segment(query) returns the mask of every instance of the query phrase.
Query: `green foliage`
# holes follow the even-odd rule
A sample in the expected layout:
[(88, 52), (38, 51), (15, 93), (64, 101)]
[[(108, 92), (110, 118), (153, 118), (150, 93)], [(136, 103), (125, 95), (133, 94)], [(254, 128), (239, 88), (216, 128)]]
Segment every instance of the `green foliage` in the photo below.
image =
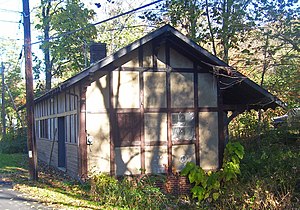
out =
[(2, 138), (0, 141), (0, 153), (8, 154), (21, 153), (26, 153), (27, 151), (27, 140), (26, 133), (24, 129), (20, 129), (16, 131), (11, 131), (7, 133), (5, 138)]
[(245, 155), (240, 164), (240, 169), (242, 173), (239, 177), (238, 182), (233, 186), (228, 185), (218, 201), (214, 207), (218, 209), (230, 209), (234, 208), (241, 209), (241, 208), (248, 209), (295, 209), (299, 208), (300, 189), (299, 187), (300, 181), (299, 177), (300, 169), (300, 138), (290, 138), (288, 139), (279, 132), (273, 130), (268, 132), (263, 135), (259, 146), (251, 139), (240, 139), (245, 147)]
[(125, 178), (119, 181), (113, 177), (102, 173), (100, 174), (92, 175), (91, 184), (91, 188), (94, 195), (94, 199), (100, 203), (100, 205), (113, 206), (117, 208), (134, 209), (165, 209), (169, 201), (165, 195), (161, 191), (158, 187), (154, 186), (154, 182), (149, 177), (145, 177), (141, 180)]
[[(36, 29), (40, 30), (43, 34), (40, 39), (44, 40), (41, 47), (45, 56), (45, 68), (42, 69), (46, 75), (46, 83), (50, 85), (52, 76), (63, 80), (68, 78), (79, 72), (81, 70), (86, 67), (86, 55), (88, 51), (88, 46), (96, 37), (96, 26), (90, 25), (90, 21), (94, 19), (95, 13), (94, 11), (86, 8), (83, 2), (79, 0), (72, 0), (67, 2), (61, 1), (57, 2), (47, 1), (41, 1), (40, 9), (40, 13), (36, 14), (40, 22), (36, 24)], [(41, 68), (35, 68), (37, 75), (41, 69)], [(48, 41), (49, 37), (57, 37)], [(50, 75), (47, 76), (46, 71), (50, 71)], [(81, 28), (88, 28), (84, 30), (77, 30)], [(38, 67), (42, 64), (37, 62)]]
[[(4, 89), (5, 90), (4, 95), (5, 99), (4, 104), (5, 102), (6, 125), (8, 132), (14, 127), (17, 128), (19, 127), (21, 122), (18, 118), (18, 116), (14, 106), (18, 107), (24, 105), (25, 101), (25, 83), (23, 80), (21, 72), (21, 68), (18, 57), (21, 50), (18, 46), (15, 41), (9, 40), (11, 41), (6, 41), (0, 40), (0, 51), (1, 61), (3, 62), (5, 70), (4, 71), (4, 80), (5, 84)], [(2, 83), (0, 83), (0, 88), (2, 91)], [(0, 123), (2, 124), (2, 119)]]
[(223, 189), (225, 185), (237, 179), (237, 175), (241, 173), (240, 170), (240, 161), (244, 156), (244, 147), (240, 143), (236, 142), (231, 142), (227, 144), (225, 151), (222, 169), (214, 172), (210, 171), (206, 173), (203, 169), (192, 162), (188, 162), (185, 167), (181, 172), (181, 175), (187, 176), (189, 180), (195, 186), (191, 190), (192, 196), (200, 201), (207, 200), (205, 199), (211, 198), (216, 201), (222, 193)]

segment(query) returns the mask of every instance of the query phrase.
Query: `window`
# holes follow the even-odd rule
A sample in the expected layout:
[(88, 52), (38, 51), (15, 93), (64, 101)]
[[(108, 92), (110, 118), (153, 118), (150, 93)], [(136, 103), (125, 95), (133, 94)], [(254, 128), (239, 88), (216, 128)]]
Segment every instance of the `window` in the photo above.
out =
[(195, 140), (195, 122), (194, 113), (190, 112), (186, 113), (173, 113), (171, 114), (172, 124), (172, 141), (194, 140)]
[(48, 119), (43, 119), (45, 120), (40, 120), (40, 130), (39, 128), (40, 134), (40, 138), (44, 138), (48, 139), (49, 138), (48, 123)]
[(131, 146), (140, 145), (141, 133), (141, 120), (140, 113), (118, 113), (117, 116), (117, 125), (115, 139), (116, 137), (115, 146), (119, 147), (122, 146)]

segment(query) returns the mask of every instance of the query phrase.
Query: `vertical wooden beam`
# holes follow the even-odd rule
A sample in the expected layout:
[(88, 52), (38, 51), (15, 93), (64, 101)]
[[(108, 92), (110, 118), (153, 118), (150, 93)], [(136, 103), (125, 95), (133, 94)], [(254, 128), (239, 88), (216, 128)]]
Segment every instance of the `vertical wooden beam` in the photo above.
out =
[[(144, 86), (143, 75), (143, 71), (140, 71), (139, 74), (139, 79), (140, 97), (140, 117), (141, 121), (140, 126), (140, 136), (141, 144), (140, 148), (141, 156), (141, 166), (142, 170), (141, 173), (144, 174), (145, 172), (146, 167), (145, 166), (145, 147), (144, 128)], [(143, 67), (143, 46), (141, 46), (138, 50), (139, 67)]]
[(168, 163), (168, 173), (172, 173), (172, 131), (171, 108), (171, 96), (170, 77), (171, 70), (170, 63), (170, 50), (169, 43), (166, 43), (165, 48), (166, 66), (168, 70), (167, 71), (167, 94), (167, 111), (168, 109), (167, 116), (167, 127), (168, 133), (167, 138), (167, 145)]
[(225, 144), (224, 126), (223, 111), (223, 98), (222, 93), (220, 89), (220, 81), (218, 76), (216, 77), (217, 81), (217, 93), (218, 115), (218, 138), (219, 136), (218, 145), (218, 151), (219, 157), (218, 155), (219, 161), (219, 168), (221, 168), (222, 167), (224, 154)]
[(152, 43), (152, 55), (153, 65), (153, 69), (157, 69), (157, 53), (158, 55), (157, 47), (157, 43), (158, 42), (154, 41)]
[(199, 122), (198, 105), (198, 79), (197, 66), (195, 62), (194, 64), (194, 110), (195, 128), (195, 136), (196, 140), (195, 147), (196, 164), (199, 165), (200, 165), (200, 146), (199, 129)]
[(80, 90), (80, 114), (79, 121), (80, 119), (79, 134), (79, 175), (81, 179), (86, 179), (88, 170), (87, 167), (87, 153), (86, 134), (86, 93), (87, 89), (86, 85), (82, 84)]
[(117, 121), (116, 117), (117, 117), (115, 110), (113, 106), (113, 75), (113, 71), (108, 74), (109, 80), (109, 117), (110, 135), (110, 175), (113, 176), (116, 174), (115, 159), (115, 148), (114, 144), (116, 136), (115, 137), (116, 133), (114, 131), (115, 126), (117, 125)]

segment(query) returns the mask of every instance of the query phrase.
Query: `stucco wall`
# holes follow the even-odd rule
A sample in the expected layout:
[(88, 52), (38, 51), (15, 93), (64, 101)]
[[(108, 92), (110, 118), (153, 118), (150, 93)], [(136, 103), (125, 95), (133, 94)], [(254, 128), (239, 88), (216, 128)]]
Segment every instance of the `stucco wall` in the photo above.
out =
[[(177, 69), (190, 69), (190, 72), (170, 72), (170, 76), (169, 80), (170, 84), (170, 104), (167, 103), (167, 71), (157, 71), (159, 72), (147, 71), (143, 72), (142, 79), (143, 84), (140, 84), (140, 78), (141, 74), (135, 69), (140, 66), (138, 49), (131, 53), (132, 59), (122, 58), (126, 62), (120, 66), (125, 67), (120, 71), (117, 69), (110, 74), (112, 76), (111, 81), (107, 76), (103, 76), (88, 87), (87, 92), (87, 134), (93, 136), (93, 144), (88, 146), (88, 166), (89, 170), (95, 170), (105, 172), (110, 172), (110, 143), (109, 98), (109, 81), (113, 82), (112, 86), (112, 97), (113, 107), (117, 109), (116, 113), (130, 113), (133, 109), (133, 112), (138, 113), (141, 106), (145, 109), (143, 127), (141, 131), (144, 135), (143, 137), (144, 143), (145, 169), (146, 173), (161, 173), (166, 172), (168, 161), (167, 145), (168, 139), (168, 110), (175, 109), (170, 113), (194, 113), (193, 109), (196, 103), (193, 101), (198, 93), (198, 106), (201, 108), (215, 108), (218, 106), (217, 101), (217, 86), (216, 81), (210, 73), (192, 73), (194, 63), (186, 57), (175, 50), (170, 48), (170, 66)], [(207, 170), (218, 168), (218, 111), (201, 111), (192, 115), (199, 118), (199, 151), (196, 150), (195, 136), (189, 139), (190, 143), (186, 141), (182, 144), (176, 140), (171, 148), (172, 156), (172, 167), (176, 170), (181, 170), (188, 161), (196, 162), (196, 153), (199, 153), (199, 157), (200, 165)], [(115, 147), (114, 152), (114, 156), (116, 171), (116, 175), (131, 174), (137, 174), (141, 173), (142, 161), (141, 144), (134, 144), (130, 145), (123, 145)], [(149, 44), (143, 47), (143, 67), (147, 67), (151, 68), (153, 64), (152, 46)], [(157, 68), (166, 68), (166, 47), (163, 43), (157, 50)], [(193, 88), (195, 80), (198, 80), (198, 89)], [(113, 133), (117, 129), (116, 125), (113, 125)], [(172, 122), (170, 122), (170, 129), (172, 132)], [(142, 91), (139, 87), (143, 87)]]
[(200, 165), (204, 170), (217, 169), (218, 167), (218, 113), (216, 112), (199, 112), (199, 129), (200, 151)]
[(87, 150), (88, 158), (88, 170), (90, 171), (105, 172), (109, 172), (110, 170), (110, 137), (109, 133), (110, 131), (109, 122), (109, 118), (107, 114), (88, 113), (87, 116), (86, 127), (87, 125), (87, 134), (93, 137), (93, 144), (89, 145), (88, 146)]
[(131, 147), (121, 147), (115, 148), (115, 152), (116, 170), (116, 175), (123, 175), (140, 174), (141, 172), (141, 164), (140, 147), (133, 146)]

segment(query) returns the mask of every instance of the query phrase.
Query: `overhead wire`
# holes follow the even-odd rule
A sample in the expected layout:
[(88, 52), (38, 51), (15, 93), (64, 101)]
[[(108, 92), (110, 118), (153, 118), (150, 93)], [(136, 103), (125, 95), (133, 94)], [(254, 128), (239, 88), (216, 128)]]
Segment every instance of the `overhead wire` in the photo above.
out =
[(23, 12), (13, 10), (5, 9), (0, 8), (0, 12), (8, 12), (17, 13), (21, 13)]
[[(114, 19), (116, 19), (120, 17), (134, 12), (150, 6), (158, 3), (164, 1), (162, 0), (158, 0), (150, 3), (136, 8), (120, 14), (114, 16), (98, 22), (90, 24), (84, 27), (78, 28), (78, 29), (66, 32), (63, 33), (59, 35), (51, 37), (47, 39), (46, 39), (31, 43), (31, 45), (42, 43), (46, 41), (48, 41), (54, 39), (58, 39), (58, 38), (70, 35), (80, 31), (85, 30), (93, 26), (94, 26), (110, 21)], [(24, 13), (23, 15), (25, 15)]]

